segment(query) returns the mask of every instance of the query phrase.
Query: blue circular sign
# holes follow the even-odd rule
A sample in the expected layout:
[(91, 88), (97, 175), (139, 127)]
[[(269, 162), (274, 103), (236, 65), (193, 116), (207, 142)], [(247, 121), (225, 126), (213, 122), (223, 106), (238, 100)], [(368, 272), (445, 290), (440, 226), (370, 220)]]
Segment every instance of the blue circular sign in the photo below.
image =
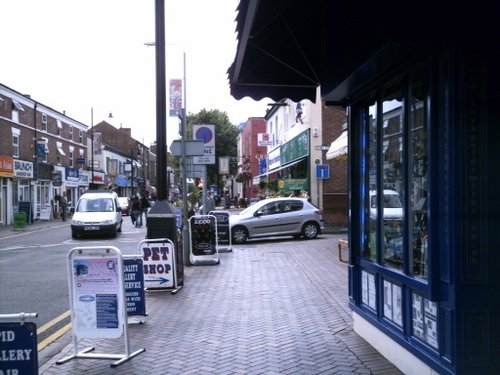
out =
[(212, 140), (213, 136), (213, 134), (210, 128), (206, 127), (201, 127), (196, 131), (195, 136), (195, 138), (198, 140), (202, 140), (205, 144), (210, 142)]

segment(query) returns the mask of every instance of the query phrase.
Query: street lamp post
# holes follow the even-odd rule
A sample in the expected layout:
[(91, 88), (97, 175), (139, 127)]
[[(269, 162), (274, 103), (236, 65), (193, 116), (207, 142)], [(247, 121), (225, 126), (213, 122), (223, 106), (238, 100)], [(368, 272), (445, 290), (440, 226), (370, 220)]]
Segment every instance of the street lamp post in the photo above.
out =
[(91, 130), (92, 134), (91, 143), (91, 177), (90, 188), (93, 189), (94, 185), (94, 131), (93, 112), (93, 107), (91, 107)]

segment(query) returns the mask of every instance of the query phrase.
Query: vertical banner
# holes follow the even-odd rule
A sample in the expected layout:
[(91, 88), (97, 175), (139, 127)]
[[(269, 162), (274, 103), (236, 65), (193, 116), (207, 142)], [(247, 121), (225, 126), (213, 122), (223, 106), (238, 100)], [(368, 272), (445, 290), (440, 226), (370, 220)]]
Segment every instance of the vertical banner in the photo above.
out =
[(219, 174), (224, 175), (228, 175), (229, 173), (229, 157), (227, 156), (221, 157), (223, 156), (219, 157)]
[(179, 116), (182, 108), (182, 79), (171, 79), (169, 82), (169, 116)]
[(94, 154), (101, 154), (102, 146), (102, 133), (98, 132), (97, 134), (97, 132), (93, 134), (93, 150)]

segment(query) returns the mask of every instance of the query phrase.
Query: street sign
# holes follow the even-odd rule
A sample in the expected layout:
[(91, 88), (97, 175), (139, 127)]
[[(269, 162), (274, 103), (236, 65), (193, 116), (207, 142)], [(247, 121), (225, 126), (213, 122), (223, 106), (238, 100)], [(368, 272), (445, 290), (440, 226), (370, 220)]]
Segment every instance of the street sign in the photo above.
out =
[(330, 146), (321, 145), (318, 145), (314, 146), (314, 148), (316, 151), (325, 151), (329, 150), (329, 148)]
[[(202, 156), (204, 153), (205, 144), (200, 140), (185, 140), (185, 156)], [(170, 147), (171, 154), (175, 156), (182, 156), (182, 140), (174, 140)]]
[(330, 177), (330, 167), (328, 164), (324, 165), (318, 164), (320, 165), (316, 165), (316, 178), (319, 179), (329, 179)]

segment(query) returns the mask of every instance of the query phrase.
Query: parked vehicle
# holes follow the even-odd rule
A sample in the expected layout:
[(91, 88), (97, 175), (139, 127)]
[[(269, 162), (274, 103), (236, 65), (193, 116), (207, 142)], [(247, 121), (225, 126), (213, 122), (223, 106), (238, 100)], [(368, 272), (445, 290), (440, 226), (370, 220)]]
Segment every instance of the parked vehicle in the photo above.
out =
[(121, 209), (122, 215), (130, 215), (131, 211), (131, 201), (129, 197), (118, 197), (118, 201)]
[(238, 214), (230, 216), (230, 223), (232, 242), (236, 244), (244, 243), (247, 239), (252, 238), (278, 236), (285, 236), (289, 235), (297, 238), (314, 239), (324, 228), (324, 223), (321, 210), (303, 198), (287, 197), (289, 198), (272, 198), (258, 201), (253, 204)]
[(121, 232), (122, 226), (122, 213), (117, 194), (113, 192), (103, 191), (88, 191), (82, 195), (79, 199), (72, 218), (71, 227), (72, 238), (77, 238), (78, 236), (87, 235), (108, 234), (116, 238), (117, 232)]
[[(384, 221), (391, 220), (402, 220), (403, 214), (403, 208), (401, 198), (397, 191), (389, 189), (383, 189), (383, 213)], [(377, 195), (375, 190), (370, 190), (369, 194), (370, 202), (370, 218), (375, 221), (377, 217)]]

